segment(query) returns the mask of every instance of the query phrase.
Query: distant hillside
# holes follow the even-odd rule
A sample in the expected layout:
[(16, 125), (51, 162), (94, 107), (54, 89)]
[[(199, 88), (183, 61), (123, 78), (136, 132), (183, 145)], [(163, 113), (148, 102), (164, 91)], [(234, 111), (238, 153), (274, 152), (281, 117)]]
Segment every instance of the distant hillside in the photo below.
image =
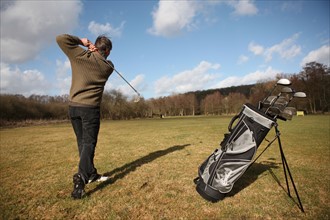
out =
[(251, 85), (232, 86), (231, 87), (215, 89), (203, 90), (201, 91), (189, 92), (185, 94), (195, 94), (196, 97), (198, 101), (199, 102), (204, 99), (207, 95), (212, 94), (217, 91), (221, 91), (220, 92), (223, 96), (227, 96), (231, 93), (239, 93), (244, 94), (248, 99), (251, 93), (251, 89), (256, 85), (254, 84)]

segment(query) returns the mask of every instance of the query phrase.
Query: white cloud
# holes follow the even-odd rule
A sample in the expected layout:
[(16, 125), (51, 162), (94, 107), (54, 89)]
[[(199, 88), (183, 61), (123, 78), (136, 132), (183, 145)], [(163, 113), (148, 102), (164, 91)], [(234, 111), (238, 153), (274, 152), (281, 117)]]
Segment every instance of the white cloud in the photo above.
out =
[(240, 77), (241, 76), (232, 76), (225, 78), (227, 79), (222, 80), (214, 85), (213, 88), (224, 88), (232, 86), (236, 86), (253, 84), (259, 81), (270, 80), (275, 79), (276, 75), (280, 73), (281, 73), (281, 71), (273, 69), (272, 67), (268, 67), (268, 68), (262, 71), (263, 70), (258, 70), (256, 71)]
[(271, 47), (266, 49), (265, 52), (266, 60), (267, 62), (271, 60), (274, 53), (275, 53), (279, 54), (281, 58), (285, 59), (289, 59), (294, 57), (300, 54), (301, 50), (301, 48), (300, 46), (295, 44), (295, 42), (298, 38), (299, 36), (298, 32), (297, 34), (295, 34), (290, 38), (283, 40), (282, 42)]
[(70, 62), (67, 58), (67, 60), (63, 62), (59, 60), (56, 60), (56, 76), (57, 84), (54, 86), (59, 89), (60, 94), (69, 94), (69, 92), (71, 84), (71, 67)]
[(234, 9), (233, 14), (239, 16), (253, 15), (257, 14), (258, 10), (254, 4), (254, 0), (241, 0), (219, 1), (210, 1), (188, 0), (181, 0), (179, 1), (159, 1), (158, 6), (154, 8), (152, 12), (153, 22), (153, 26), (147, 30), (149, 33), (157, 36), (170, 37), (176, 36), (180, 34), (184, 31), (189, 31), (197, 29), (200, 24), (201, 26), (202, 21), (208, 23), (212, 23), (218, 19), (212, 17), (212, 10), (215, 6), (220, 5), (224, 3), (228, 5)]
[(36, 70), (22, 70), (17, 67), (12, 69), (9, 64), (1, 63), (1, 67), (0, 78), (1, 78), (0, 85), (0, 89), (1, 93), (10, 94), (21, 94), (27, 96), (34, 94), (43, 95), (48, 93), (50, 87), (50, 83), (46, 80), (44, 76), (40, 71)]
[(249, 51), (250, 51), (256, 55), (259, 55), (263, 54), (264, 50), (263, 46), (257, 44), (253, 42), (251, 42), (248, 47)]
[(124, 28), (125, 22), (126, 21), (121, 22), (121, 24), (120, 26), (116, 28), (111, 25), (110, 23), (102, 24), (98, 23), (94, 21), (91, 21), (89, 24), (88, 29), (90, 32), (96, 36), (103, 35), (101, 34), (107, 35), (111, 37), (120, 37), (122, 34)]
[(286, 12), (294, 13), (297, 14), (302, 12), (302, 7), (303, 9), (302, 2), (303, 1), (283, 1), (281, 7), (281, 11)]
[(307, 63), (312, 62), (317, 62), (328, 66), (329, 68), (330, 64), (330, 47), (329, 45), (325, 45), (321, 47), (308, 53), (308, 55), (302, 59), (301, 66), (303, 66)]
[(154, 87), (156, 95), (168, 95), (174, 93), (181, 93), (203, 89), (209, 86), (215, 79), (220, 76), (216, 73), (208, 73), (212, 70), (217, 70), (220, 68), (220, 64), (213, 64), (206, 61), (201, 61), (198, 66), (191, 70), (186, 70), (181, 72), (177, 74), (172, 77), (165, 76), (161, 78), (155, 82)]
[(185, 0), (183, 1), (159, 1), (158, 6), (152, 13), (153, 19), (153, 27), (148, 30), (148, 32), (154, 35), (169, 37), (177, 35), (183, 30), (190, 30), (194, 25), (194, 19), (198, 11), (198, 5), (196, 1), (189, 1)]
[(296, 41), (299, 37), (299, 33), (295, 33), (292, 37), (285, 39), (281, 42), (270, 47), (266, 48), (253, 42), (250, 43), (248, 47), (250, 51), (254, 53), (256, 55), (262, 55), (265, 57), (265, 61), (268, 62), (272, 60), (274, 55), (274, 54), (278, 54), (282, 59), (290, 59), (295, 57), (301, 53), (301, 46), (296, 44)]
[(54, 37), (58, 34), (70, 31), (78, 25), (78, 17), (82, 10), (82, 5), (80, 1), (15, 1), (10, 4), (0, 11), (1, 15), (1, 48), (2, 62), (9, 63), (18, 63), (33, 59), (46, 44), (55, 41)]
[(233, 0), (229, 1), (226, 1), (226, 3), (234, 8), (234, 10), (233, 14), (239, 16), (254, 15), (258, 13), (258, 9), (257, 8), (254, 4), (254, 1), (252, 0)]
[(249, 59), (249, 57), (244, 55), (241, 55), (239, 58), (238, 62), (236, 63), (241, 64), (242, 64), (248, 61)]

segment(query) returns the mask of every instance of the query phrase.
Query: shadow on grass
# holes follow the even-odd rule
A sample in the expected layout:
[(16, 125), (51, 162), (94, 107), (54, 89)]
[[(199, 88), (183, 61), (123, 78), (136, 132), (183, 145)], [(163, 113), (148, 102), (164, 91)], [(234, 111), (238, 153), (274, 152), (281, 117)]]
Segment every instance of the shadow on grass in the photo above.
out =
[[(264, 161), (266, 162), (252, 164), (251, 166), (244, 174), (235, 184), (231, 192), (229, 192), (225, 197), (229, 197), (233, 196), (238, 193), (242, 190), (250, 185), (255, 181), (257, 180), (260, 175), (266, 171), (268, 171), (275, 181), (289, 197), (298, 207), (303, 213), (304, 211), (302, 205), (299, 200), (298, 192), (294, 192), (298, 200), (297, 202), (292, 196), (288, 190), (286, 183), (286, 180), (281, 182), (277, 176), (275, 174), (272, 169), (282, 169), (284, 172), (282, 165), (282, 163), (277, 163), (268, 161)], [(288, 181), (289, 187), (293, 188), (292, 182), (290, 180), (288, 175)], [(269, 158), (269, 160), (274, 160), (274, 158)]]
[(270, 161), (264, 161), (261, 163), (253, 163), (240, 179), (236, 182), (231, 192), (229, 192), (225, 197), (229, 197), (233, 196), (238, 193), (242, 190), (250, 185), (257, 180), (260, 175), (266, 171), (271, 171), (271, 169), (276, 169), (280, 167), (281, 163), (277, 163)]
[(191, 145), (190, 144), (186, 144), (184, 145), (176, 145), (163, 150), (159, 150), (151, 153), (147, 155), (132, 162), (126, 164), (122, 166), (104, 174), (102, 175), (110, 177), (107, 181), (101, 183), (95, 188), (86, 193), (87, 196), (89, 196), (95, 192), (104, 188), (108, 185), (111, 184), (115, 183), (117, 180), (121, 179), (127, 175), (131, 172), (137, 170), (135, 169), (143, 165), (151, 162), (158, 158), (159, 158), (168, 154), (177, 151), (182, 150), (186, 147)]

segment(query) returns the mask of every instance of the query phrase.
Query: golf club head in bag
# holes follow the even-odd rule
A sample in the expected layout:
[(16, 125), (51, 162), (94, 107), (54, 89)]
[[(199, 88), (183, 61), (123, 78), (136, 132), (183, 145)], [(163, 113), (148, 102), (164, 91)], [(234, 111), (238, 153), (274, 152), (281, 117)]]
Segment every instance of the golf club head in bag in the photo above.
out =
[(294, 90), (289, 87), (283, 87), (280, 92), (277, 96), (268, 96), (265, 101), (264, 100), (261, 109), (263, 112), (267, 113), (271, 107), (272, 108), (273, 106), (277, 106), (279, 109), (284, 110), (284, 107), (281, 107), (281, 105), (284, 106), (286, 105), (288, 101), (287, 101), (286, 97), (289, 93), (289, 95), (293, 94)]
[(291, 85), (291, 81), (287, 79), (283, 78), (279, 80), (278, 80), (271, 91), (270, 92), (264, 99), (261, 103), (260, 101), (259, 104), (258, 109), (260, 109), (264, 108), (265, 101), (270, 97), (277, 87), (278, 86), (284, 86), (286, 87)]
[[(289, 111), (296, 112), (296, 110), (293, 111), (293, 109), (288, 107), (289, 103), (295, 98), (305, 98), (307, 97), (305, 93), (303, 92), (296, 92), (291, 95), (291, 96), (289, 100), (282, 103), (279, 103), (275, 102), (273, 106), (269, 108), (269, 110), (267, 113), (267, 115), (269, 115), (275, 119), (277, 118), (283, 120), (290, 118), (289, 120), (291, 120), (292, 116), (295, 115)], [(291, 114), (291, 118), (290, 117)]]
[(288, 120), (292, 120), (293, 115), (296, 115), (296, 111), (297, 112), (295, 108), (293, 107), (287, 107), (279, 114), (278, 119), (284, 120), (284, 121)]
[(291, 120), (292, 120), (293, 115), (297, 114), (296, 113), (296, 109), (293, 107), (286, 107), (282, 112), (278, 107), (274, 106), (269, 109), (268, 114), (270, 116), (284, 121)]
[(298, 92), (294, 93), (294, 98), (305, 98), (308, 96), (303, 92)]
[(285, 108), (287, 105), (289, 100), (285, 97), (283, 96), (278, 97), (277, 100), (269, 107), (276, 107), (282, 112)]

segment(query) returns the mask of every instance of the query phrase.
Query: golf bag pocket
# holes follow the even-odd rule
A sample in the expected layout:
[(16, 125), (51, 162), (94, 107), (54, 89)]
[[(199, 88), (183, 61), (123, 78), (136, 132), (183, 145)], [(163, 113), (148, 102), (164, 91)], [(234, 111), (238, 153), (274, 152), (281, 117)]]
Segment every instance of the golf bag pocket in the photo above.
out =
[[(213, 202), (220, 200), (233, 189), (234, 184), (244, 173), (250, 165), (258, 147), (274, 124), (275, 121), (258, 110), (254, 107), (248, 104), (246, 104), (238, 115), (233, 118), (228, 128), (229, 132), (225, 136), (221, 143), (219, 148), (214, 151), (202, 164), (199, 168), (198, 173), (199, 176), (196, 182), (196, 189), (202, 197)], [(235, 126), (233, 126), (233, 122), (238, 120)]]

